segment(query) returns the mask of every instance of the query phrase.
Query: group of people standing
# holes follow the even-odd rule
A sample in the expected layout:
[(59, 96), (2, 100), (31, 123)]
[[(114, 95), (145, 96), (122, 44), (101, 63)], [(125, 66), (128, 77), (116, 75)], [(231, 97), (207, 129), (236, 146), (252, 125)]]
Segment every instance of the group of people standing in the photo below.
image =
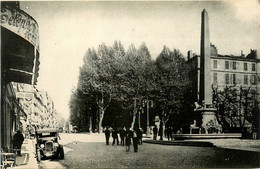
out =
[[(167, 127), (166, 127), (164, 131), (165, 137), (167, 137), (169, 142), (169, 140), (171, 140), (175, 139), (173, 138), (173, 134), (182, 134), (183, 132), (182, 128), (181, 128), (175, 132), (173, 127), (169, 126)], [(159, 130), (156, 125), (153, 129), (153, 140), (156, 140), (157, 139), (157, 135), (160, 136), (160, 140), (163, 140), (163, 128), (164, 127), (160, 126)]]
[(141, 128), (134, 128), (134, 130), (132, 130), (128, 128), (126, 130), (125, 126), (123, 129), (119, 129), (119, 130), (116, 128), (110, 129), (107, 127), (106, 126), (105, 133), (106, 141), (106, 145), (109, 145), (109, 139), (112, 134), (112, 136), (113, 140), (112, 145), (114, 145), (117, 143), (118, 146), (119, 144), (119, 136), (120, 138), (120, 143), (122, 146), (126, 145), (126, 151), (130, 151), (131, 140), (132, 140), (134, 149), (134, 152), (138, 152), (138, 144), (142, 145), (142, 133), (143, 133)]

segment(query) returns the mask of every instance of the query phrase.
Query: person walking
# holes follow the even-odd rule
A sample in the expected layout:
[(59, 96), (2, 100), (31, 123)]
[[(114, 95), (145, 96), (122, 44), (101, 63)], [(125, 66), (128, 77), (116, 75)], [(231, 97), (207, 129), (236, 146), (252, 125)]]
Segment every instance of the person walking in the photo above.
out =
[(157, 136), (158, 129), (156, 125), (155, 126), (153, 129), (153, 140), (156, 140)]
[(136, 128), (133, 132), (133, 142), (134, 152), (138, 152), (138, 139), (137, 134), (137, 130)]
[(109, 145), (110, 131), (107, 126), (105, 132), (106, 141), (106, 145)]
[(116, 144), (115, 143), (115, 139), (117, 141), (117, 145), (119, 145), (118, 134), (118, 133), (117, 129), (113, 129), (112, 133), (113, 141), (112, 145)]
[(163, 140), (163, 128), (161, 124), (159, 130), (159, 131), (158, 135), (159, 133), (160, 139), (161, 140)]
[(15, 134), (13, 140), (13, 148), (16, 149), (17, 149), (17, 155), (20, 156), (21, 156), (21, 147), (23, 143), (24, 139), (24, 137), (22, 133), (20, 133), (22, 132), (18, 130)]
[(168, 141), (171, 139), (172, 141), (172, 131), (171, 127), (168, 127), (167, 129), (167, 133)]
[(120, 138), (121, 140), (120, 141), (122, 146), (124, 146), (125, 142), (126, 132), (126, 128), (124, 127), (120, 132)]
[(131, 140), (132, 136), (132, 131), (129, 130), (129, 128), (127, 128), (126, 133), (125, 142), (126, 146), (126, 150), (127, 152), (130, 151)]
[(142, 128), (140, 128), (137, 130), (138, 144), (142, 145), (142, 137), (143, 131), (142, 133)]

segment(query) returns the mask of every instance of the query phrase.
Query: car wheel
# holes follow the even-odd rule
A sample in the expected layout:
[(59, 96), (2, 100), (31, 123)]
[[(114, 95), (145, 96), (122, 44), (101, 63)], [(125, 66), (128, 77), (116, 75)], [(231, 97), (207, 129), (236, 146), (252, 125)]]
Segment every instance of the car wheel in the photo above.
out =
[(60, 149), (59, 156), (60, 154), (60, 159), (64, 159), (64, 150), (62, 146)]
[(40, 162), (41, 160), (41, 155), (40, 150), (37, 150), (37, 161)]

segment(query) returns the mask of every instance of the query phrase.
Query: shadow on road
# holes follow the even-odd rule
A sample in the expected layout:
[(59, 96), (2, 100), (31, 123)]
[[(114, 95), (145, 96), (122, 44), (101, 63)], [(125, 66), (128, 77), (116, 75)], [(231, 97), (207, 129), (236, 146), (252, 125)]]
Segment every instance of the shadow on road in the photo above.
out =
[(177, 168), (226, 168), (260, 168), (260, 153), (249, 151), (228, 149), (211, 146), (199, 147), (195, 146), (167, 145), (150, 144), (144, 143), (143, 145), (139, 145), (138, 153), (133, 153), (133, 146), (132, 144), (130, 152), (126, 152), (125, 147), (116, 145), (105, 145), (105, 143), (97, 142), (75, 142), (64, 145), (68, 148), (73, 149), (73, 151), (69, 151), (65, 156), (65, 160), (58, 161), (64, 166), (68, 168), (139, 168)]

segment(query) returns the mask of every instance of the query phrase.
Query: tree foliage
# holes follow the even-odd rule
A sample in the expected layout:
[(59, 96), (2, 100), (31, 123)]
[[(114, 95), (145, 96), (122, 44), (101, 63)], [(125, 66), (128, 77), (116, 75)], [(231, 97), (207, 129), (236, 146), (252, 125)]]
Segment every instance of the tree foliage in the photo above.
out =
[[(171, 50), (167, 47), (165, 45), (162, 51), (156, 60), (156, 64), (157, 72), (156, 81), (157, 85), (156, 100), (161, 109), (161, 118), (163, 123), (166, 123), (173, 115), (177, 119), (182, 112), (182, 116), (183, 115), (188, 112), (191, 112), (191, 102), (187, 99), (186, 94), (190, 91), (189, 87), (191, 82), (188, 76), (189, 69), (182, 54), (181, 55), (180, 51), (175, 49)], [(178, 121), (182, 120), (178, 118)], [(177, 120), (174, 120), (176, 124)], [(170, 123), (174, 123), (172, 120)]]
[[(257, 95), (256, 90), (251, 88), (252, 86), (248, 87), (236, 86), (227, 86), (222, 90), (221, 90), (217, 88), (213, 88), (213, 101), (217, 108), (217, 113), (216, 115), (219, 122), (222, 126), (224, 130), (229, 130), (231, 126), (232, 127), (237, 127), (242, 129), (248, 125), (247, 121), (254, 126), (258, 126), (259, 120), (257, 120), (258, 113), (260, 104), (257, 98)], [(226, 122), (229, 121), (229, 123)]]
[[(113, 105), (118, 105), (133, 118), (132, 121), (131, 127), (134, 127), (136, 115), (139, 109), (145, 110), (141, 104), (134, 104), (138, 102), (141, 103), (148, 100), (153, 100), (161, 112), (158, 112), (165, 123), (170, 115), (180, 114), (187, 109), (187, 100), (184, 96), (187, 92), (190, 84), (187, 73), (188, 69), (182, 54), (177, 49), (171, 50), (165, 47), (161, 53), (155, 61), (151, 59), (150, 53), (145, 43), (142, 43), (138, 49), (134, 45), (130, 45), (126, 52), (120, 41), (115, 41), (113, 45), (110, 47), (103, 44), (98, 46), (97, 50), (93, 49), (88, 49), (83, 59), (84, 63), (80, 68), (78, 86), (72, 94), (70, 103), (71, 115), (71, 120), (73, 124), (83, 127), (80, 121), (87, 119), (83, 123), (87, 124), (91, 123), (90, 128), (92, 126), (101, 131), (102, 121), (106, 112), (108, 107), (114, 102)], [(90, 117), (94, 120), (90, 122)], [(110, 108), (109, 110), (114, 110)]]

